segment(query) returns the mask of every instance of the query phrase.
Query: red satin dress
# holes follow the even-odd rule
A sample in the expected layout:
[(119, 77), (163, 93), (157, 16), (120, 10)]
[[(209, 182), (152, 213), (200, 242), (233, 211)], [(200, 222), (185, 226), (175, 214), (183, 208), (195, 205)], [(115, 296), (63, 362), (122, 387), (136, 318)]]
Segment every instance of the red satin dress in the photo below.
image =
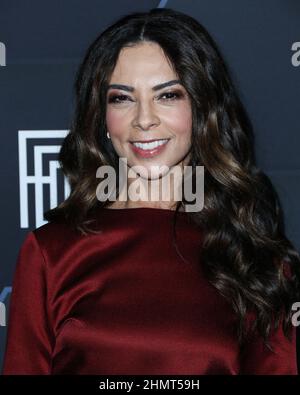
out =
[(101, 230), (100, 234), (81, 235), (64, 223), (48, 223), (28, 233), (19, 252), (10, 303), (7, 338), (3, 369), (3, 374), (160, 374), (226, 375), (249, 374), (297, 374), (295, 330), (291, 343), (284, 337), (281, 329), (273, 333), (271, 341), (276, 353), (266, 348), (260, 338), (252, 337), (241, 353), (236, 334), (236, 318), (230, 305), (206, 279), (202, 271), (200, 255), (203, 234), (199, 227), (191, 223), (186, 212), (179, 212), (176, 225), (177, 245), (185, 261), (177, 254), (172, 241), (172, 210), (152, 208), (114, 209), (100, 208), (98, 226)]

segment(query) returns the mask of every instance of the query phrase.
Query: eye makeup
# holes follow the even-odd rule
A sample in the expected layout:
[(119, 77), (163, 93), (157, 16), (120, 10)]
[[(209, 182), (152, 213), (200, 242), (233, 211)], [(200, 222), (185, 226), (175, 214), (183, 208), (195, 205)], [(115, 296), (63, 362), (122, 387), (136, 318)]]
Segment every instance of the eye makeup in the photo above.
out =
[[(176, 89), (167, 91), (161, 93), (158, 97), (159, 100), (167, 101), (168, 102), (178, 100), (184, 98), (186, 95), (179, 89)], [(128, 101), (132, 101), (132, 99), (127, 95), (122, 94), (110, 93), (108, 96), (108, 103), (115, 104), (117, 104)]]

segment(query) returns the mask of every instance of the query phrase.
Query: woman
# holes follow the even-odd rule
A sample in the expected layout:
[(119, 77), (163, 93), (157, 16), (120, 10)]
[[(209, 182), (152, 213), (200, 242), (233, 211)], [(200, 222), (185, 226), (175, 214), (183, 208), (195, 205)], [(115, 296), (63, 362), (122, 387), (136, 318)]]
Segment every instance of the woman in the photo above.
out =
[[(270, 181), (255, 165), (251, 127), (218, 49), (206, 30), (194, 18), (170, 9), (153, 9), (149, 12), (124, 16), (101, 34), (89, 48), (77, 75), (76, 88), (76, 110), (70, 133), (64, 141), (60, 154), (61, 166), (71, 185), (71, 194), (61, 205), (45, 214), (48, 223), (29, 233), (20, 251), (14, 279), (3, 373), (11, 374), (297, 374), (295, 327), (291, 325), (292, 304), (299, 299), (299, 256), (284, 232), (279, 200)], [(192, 166), (192, 179), (197, 182), (196, 168), (204, 165), (205, 185), (204, 203), (202, 210), (186, 210), (187, 199), (176, 200), (173, 193), (168, 200), (151, 201), (148, 195), (139, 200), (133, 198), (119, 199), (125, 187), (119, 180), (106, 196), (99, 188), (98, 169), (111, 165), (120, 177), (119, 158), (125, 158), (128, 170), (137, 166), (141, 189), (147, 186), (155, 193), (174, 166)], [(126, 192), (133, 184), (135, 176), (127, 174)], [(176, 177), (173, 181), (173, 192), (181, 185)]]

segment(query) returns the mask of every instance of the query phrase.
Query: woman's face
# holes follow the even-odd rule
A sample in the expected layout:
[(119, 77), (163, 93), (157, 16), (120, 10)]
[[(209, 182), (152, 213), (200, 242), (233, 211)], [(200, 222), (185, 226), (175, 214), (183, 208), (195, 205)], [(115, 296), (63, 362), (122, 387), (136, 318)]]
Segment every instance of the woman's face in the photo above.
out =
[[(127, 166), (142, 166), (144, 170), (139, 172), (141, 177), (155, 179), (166, 174), (168, 170), (158, 171), (157, 167), (167, 166), (169, 170), (176, 165), (188, 165), (189, 151), (191, 146), (192, 114), (190, 99), (185, 89), (178, 81), (178, 77), (169, 64), (160, 46), (152, 42), (145, 42), (134, 47), (122, 49), (110, 80), (107, 95), (107, 103), (106, 122), (112, 144), (119, 157), (127, 158)], [(167, 85), (159, 87), (162, 83)]]

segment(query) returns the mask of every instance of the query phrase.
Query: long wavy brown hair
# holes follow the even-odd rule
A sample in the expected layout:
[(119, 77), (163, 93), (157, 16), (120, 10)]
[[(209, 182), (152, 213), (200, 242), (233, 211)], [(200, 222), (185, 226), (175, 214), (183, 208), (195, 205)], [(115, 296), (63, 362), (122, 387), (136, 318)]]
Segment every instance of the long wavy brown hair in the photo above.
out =
[[(239, 341), (244, 341), (249, 328), (247, 321), (248, 313), (256, 316), (250, 328), (260, 334), (267, 345), (271, 329), (281, 326), (286, 336), (290, 339), (292, 304), (299, 299), (299, 254), (285, 235), (282, 209), (276, 192), (269, 178), (255, 165), (253, 133), (251, 123), (233, 85), (228, 69), (216, 44), (203, 26), (190, 16), (171, 9), (156, 8), (144, 13), (135, 13), (123, 16), (99, 35), (89, 47), (77, 74), (75, 86), (76, 106), (69, 133), (63, 142), (59, 156), (60, 165), (71, 186), (70, 196), (55, 208), (46, 212), (43, 217), (49, 221), (64, 220), (84, 234), (95, 231), (90, 226), (95, 218), (97, 208), (109, 205), (109, 201), (100, 203), (96, 195), (96, 189), (101, 179), (96, 179), (96, 170), (103, 165), (113, 166), (118, 174), (118, 157), (111, 142), (106, 135), (106, 99), (108, 82), (116, 64), (120, 50), (127, 46), (133, 46), (144, 41), (159, 43), (191, 98), (193, 123), (190, 165), (194, 167), (198, 165), (204, 166), (205, 188), (204, 208), (199, 212), (187, 213), (195, 223), (205, 229), (201, 261), (208, 279), (221, 294), (229, 300), (238, 318), (237, 333)], [(180, 206), (187, 204), (184, 200), (177, 205), (174, 215), (175, 219)], [(117, 184), (117, 197), (120, 188)]]

